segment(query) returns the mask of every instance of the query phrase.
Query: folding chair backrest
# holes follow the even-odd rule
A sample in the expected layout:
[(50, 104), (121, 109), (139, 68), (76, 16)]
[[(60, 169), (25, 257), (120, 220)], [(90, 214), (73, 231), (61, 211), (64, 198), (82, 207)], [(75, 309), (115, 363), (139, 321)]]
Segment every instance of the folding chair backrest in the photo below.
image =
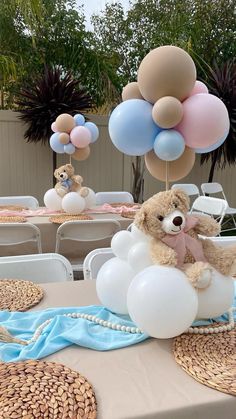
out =
[(101, 205), (105, 203), (132, 203), (134, 202), (133, 197), (129, 192), (121, 191), (117, 191), (113, 192), (100, 192), (96, 193), (96, 203), (97, 205)]
[(39, 228), (33, 224), (26, 222), (28, 223), (8, 223), (0, 224), (0, 245), (8, 246), (22, 244), (28, 242), (35, 242), (37, 245), (38, 252), (42, 254), (41, 239), (41, 234)]
[(192, 196), (195, 195), (200, 196), (200, 192), (198, 186), (194, 184), (175, 184), (173, 185), (172, 185), (171, 189), (182, 189), (188, 196)]
[(86, 256), (84, 260), (83, 267), (84, 279), (96, 279), (98, 272), (103, 264), (114, 256), (114, 255), (111, 248), (99, 248), (101, 249), (96, 249), (92, 251)]
[(0, 260), (0, 278), (9, 278), (29, 280), (38, 283), (55, 282), (59, 282), (73, 280), (73, 271), (70, 263), (64, 256), (53, 253), (47, 253), (38, 255), (39, 254), (17, 256), (1, 257)]
[(209, 215), (216, 216), (220, 217), (219, 223), (221, 223), (225, 215), (228, 205), (226, 201), (222, 199), (204, 196), (200, 196), (194, 201), (191, 209), (191, 213), (193, 210), (194, 212), (198, 211)]
[(201, 185), (201, 189), (204, 195), (208, 194), (208, 195), (212, 194), (216, 194), (220, 193), (222, 194), (224, 199), (226, 200), (226, 197), (223, 188), (221, 184), (216, 182), (212, 182), (214, 183), (204, 183)]
[(28, 208), (35, 209), (39, 207), (39, 203), (37, 199), (35, 197), (31, 196), (8, 196), (6, 197), (0, 197), (0, 206), (7, 205), (17, 205), (24, 206)]
[(210, 240), (214, 242), (216, 244), (220, 246), (225, 247), (232, 246), (232, 245), (236, 246), (236, 237), (230, 236), (223, 236), (219, 237), (211, 237)]

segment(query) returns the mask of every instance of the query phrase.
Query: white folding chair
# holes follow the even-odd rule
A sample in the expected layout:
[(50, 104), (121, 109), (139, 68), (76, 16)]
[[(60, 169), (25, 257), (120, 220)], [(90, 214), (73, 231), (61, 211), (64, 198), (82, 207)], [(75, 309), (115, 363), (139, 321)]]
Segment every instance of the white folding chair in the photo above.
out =
[(105, 203), (132, 203), (134, 202), (133, 197), (129, 192), (121, 191), (117, 191), (113, 192), (100, 192), (96, 193), (96, 204), (98, 205), (102, 205)]
[[(116, 232), (120, 231), (121, 229), (120, 223), (118, 221), (109, 219), (101, 219), (97, 220), (69, 221), (64, 223), (58, 228), (56, 236), (56, 245), (55, 252), (59, 254), (60, 245), (63, 240), (71, 240), (85, 243), (92, 242), (95, 246), (100, 243), (104, 240), (110, 240)], [(74, 271), (83, 271), (83, 264), (84, 258), (76, 261), (71, 260), (72, 266)]]
[(5, 197), (0, 197), (0, 206), (7, 205), (21, 205), (31, 209), (35, 209), (39, 207), (39, 203), (37, 199), (35, 197), (31, 196), (9, 196)]
[(114, 255), (111, 248), (99, 248), (92, 251), (85, 257), (83, 265), (83, 269), (84, 279), (96, 279), (97, 275), (98, 272), (103, 264), (114, 256)]
[(34, 242), (37, 247), (38, 253), (42, 253), (41, 234), (39, 228), (33, 224), (26, 222), (28, 223), (8, 223), (0, 224), (0, 246), (7, 246), (18, 245), (29, 242)]
[(173, 184), (171, 188), (172, 189), (182, 189), (189, 197), (194, 196), (200, 196), (200, 192), (198, 186), (194, 184)]
[[(203, 183), (201, 186), (201, 190), (202, 188), (203, 195), (207, 195), (216, 194), (220, 193), (226, 201), (228, 205), (227, 207), (226, 214), (230, 216), (233, 222), (235, 229), (236, 227), (236, 222), (234, 217), (236, 214), (236, 208), (229, 207), (229, 205), (225, 194), (223, 188), (221, 184), (216, 182), (211, 182), (213, 183)], [(227, 221), (226, 221), (222, 224), (224, 225)]]
[(70, 281), (73, 280), (73, 274), (72, 267), (68, 260), (64, 256), (53, 253), (47, 253), (43, 254), (38, 254), (17, 256), (1, 257), (0, 260), (0, 277), (5, 279), (9, 278), (18, 279), (30, 280), (37, 283)]
[(193, 203), (190, 213), (194, 213), (198, 212), (206, 214), (212, 216), (216, 217), (216, 218), (220, 225), (221, 225), (225, 215), (227, 207), (227, 203), (225, 200), (217, 198), (202, 196), (201, 196), (197, 198), (196, 199)]

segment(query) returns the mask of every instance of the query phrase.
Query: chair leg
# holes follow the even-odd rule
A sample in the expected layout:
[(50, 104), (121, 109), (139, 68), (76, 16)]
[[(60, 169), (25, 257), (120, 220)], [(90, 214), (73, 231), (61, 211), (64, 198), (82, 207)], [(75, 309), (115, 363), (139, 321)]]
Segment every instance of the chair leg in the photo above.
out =
[(42, 250), (41, 238), (39, 237), (37, 237), (37, 244), (38, 252), (39, 254), (43, 253)]

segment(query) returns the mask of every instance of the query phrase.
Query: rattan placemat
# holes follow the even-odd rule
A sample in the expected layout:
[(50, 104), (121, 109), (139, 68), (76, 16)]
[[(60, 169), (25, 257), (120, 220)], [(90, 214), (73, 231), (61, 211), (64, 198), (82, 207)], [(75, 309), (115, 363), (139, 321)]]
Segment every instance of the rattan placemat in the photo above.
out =
[(28, 209), (28, 207), (17, 205), (0, 205), (0, 210), (4, 210), (17, 211), (22, 211)]
[(39, 285), (34, 283), (30, 281), (14, 279), (0, 279), (0, 310), (19, 311), (25, 311), (39, 303), (43, 297), (44, 293), (43, 289)]
[(89, 215), (83, 214), (80, 214), (76, 215), (62, 215), (54, 216), (49, 218), (49, 221), (56, 224), (61, 224), (67, 221), (74, 221), (87, 220), (91, 220), (94, 218)]
[(82, 375), (68, 368), (63, 365), (52, 362), (37, 361), (29, 360), (31, 361), (20, 362), (0, 363), (0, 419), (11, 419), (15, 418), (24, 419), (42, 418), (55, 419), (95, 419), (97, 415), (97, 411), (95, 395), (92, 386)]
[(175, 338), (173, 348), (175, 359), (185, 372), (201, 383), (216, 390), (236, 396), (236, 330), (235, 328), (230, 331), (214, 334), (208, 334), (204, 335), (198, 334), (184, 334)]
[(17, 216), (0, 216), (0, 223), (21, 223), (26, 222), (26, 218), (25, 217)]
[(122, 211), (121, 215), (122, 217), (130, 219), (134, 219), (136, 214), (136, 211)]
[(141, 206), (141, 204), (137, 203), (132, 203), (121, 202), (117, 203), (113, 203), (109, 204), (110, 206), (115, 208), (124, 206), (128, 208), (132, 208), (135, 207), (140, 208)]

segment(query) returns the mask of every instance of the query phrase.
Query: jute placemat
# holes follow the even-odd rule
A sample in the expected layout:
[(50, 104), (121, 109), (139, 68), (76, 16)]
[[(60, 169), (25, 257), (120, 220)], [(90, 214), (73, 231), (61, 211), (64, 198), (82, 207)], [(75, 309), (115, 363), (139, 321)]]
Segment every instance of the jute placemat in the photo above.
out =
[(56, 224), (61, 224), (67, 221), (74, 221), (87, 220), (91, 220), (94, 218), (89, 215), (83, 214), (80, 214), (76, 215), (62, 215), (54, 216), (49, 218), (49, 221)]
[(26, 222), (26, 218), (25, 217), (17, 216), (0, 216), (0, 223), (19, 223)]
[(208, 334), (204, 335), (198, 334), (184, 334), (175, 338), (173, 348), (174, 356), (176, 361), (188, 374), (201, 383), (216, 390), (236, 396), (236, 330), (235, 328), (230, 331), (214, 334)]
[(95, 419), (97, 415), (97, 411), (95, 395), (91, 384), (80, 374), (60, 364), (52, 362), (36, 361), (30, 360), (30, 361), (14, 363), (0, 363), (0, 419), (11, 419), (15, 418), (22, 419), (44, 418), (53, 419)]
[(123, 218), (134, 219), (137, 211), (122, 211), (121, 215)]
[(19, 211), (27, 210), (28, 208), (28, 207), (17, 205), (0, 205), (0, 210), (4, 210)]
[(141, 204), (137, 203), (132, 203), (121, 202), (117, 203), (113, 203), (109, 204), (111, 207), (115, 208), (124, 206), (128, 208), (132, 208), (135, 207), (140, 208), (141, 206)]
[(39, 303), (43, 297), (44, 293), (43, 289), (38, 285), (30, 281), (13, 279), (0, 279), (0, 310), (19, 311), (25, 311)]

